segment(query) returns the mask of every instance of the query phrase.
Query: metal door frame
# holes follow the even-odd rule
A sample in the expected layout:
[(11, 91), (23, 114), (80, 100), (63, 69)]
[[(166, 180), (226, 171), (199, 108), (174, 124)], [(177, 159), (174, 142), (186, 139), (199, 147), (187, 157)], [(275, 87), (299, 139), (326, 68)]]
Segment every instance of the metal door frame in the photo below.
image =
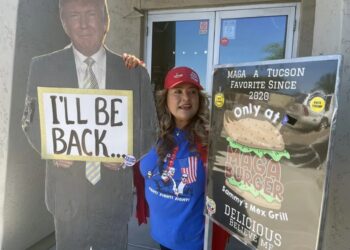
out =
[(151, 74), (152, 48), (153, 22), (172, 21), (198, 20), (205, 19), (209, 20), (207, 65), (206, 82), (205, 90), (210, 94), (212, 89), (212, 74), (214, 66), (218, 63), (218, 59), (221, 19), (226, 18), (252, 17), (259, 16), (284, 15), (288, 15), (286, 42), (285, 58), (291, 58), (297, 56), (298, 32), (298, 27), (300, 12), (300, 3), (282, 3), (280, 4), (265, 4), (249, 5), (222, 7), (185, 9), (170, 10), (150, 11), (148, 12), (147, 19), (145, 23), (146, 27), (145, 50), (145, 55), (144, 56), (148, 72)]

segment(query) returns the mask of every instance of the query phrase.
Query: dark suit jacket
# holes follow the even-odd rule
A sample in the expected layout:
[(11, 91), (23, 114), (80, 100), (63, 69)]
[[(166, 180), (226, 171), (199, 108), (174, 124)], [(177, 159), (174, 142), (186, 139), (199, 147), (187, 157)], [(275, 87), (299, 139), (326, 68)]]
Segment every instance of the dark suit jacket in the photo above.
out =
[[(46, 204), (50, 212), (57, 218), (68, 221), (77, 213), (84, 211), (86, 207), (98, 211), (102, 211), (102, 216), (107, 220), (128, 222), (132, 209), (132, 180), (131, 169), (113, 171), (101, 166), (101, 180), (94, 186), (88, 183), (85, 177), (85, 162), (76, 162), (69, 169), (56, 168), (51, 161), (47, 161), (46, 172)], [(130, 70), (125, 67), (121, 57), (106, 49), (106, 89), (133, 90), (134, 110), (134, 156), (139, 157), (149, 149), (154, 140), (156, 119), (156, 115), (149, 77), (146, 70), (141, 66)], [(26, 103), (22, 123), (23, 129), (31, 145), (40, 153), (40, 133), (37, 94), (37, 86), (52, 87), (78, 88), (78, 83), (75, 62), (72, 48), (70, 47), (53, 53), (37, 57), (32, 59), (28, 81)], [(88, 194), (93, 189), (94, 195)]]

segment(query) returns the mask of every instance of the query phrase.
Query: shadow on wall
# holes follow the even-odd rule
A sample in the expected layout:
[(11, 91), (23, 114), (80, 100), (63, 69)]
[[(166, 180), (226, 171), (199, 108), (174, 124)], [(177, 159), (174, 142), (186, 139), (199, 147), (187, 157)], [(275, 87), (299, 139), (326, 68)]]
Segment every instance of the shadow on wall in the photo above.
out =
[(8, 160), (6, 182), (4, 217), (4, 232), (2, 249), (25, 249), (46, 236), (53, 232), (53, 223), (51, 215), (47, 211), (44, 202), (44, 190), (45, 162), (41, 160), (39, 155), (31, 148), (24, 135), (21, 129), (21, 118), (23, 110), (26, 90), (26, 83), (28, 75), (30, 61), (32, 57), (56, 50), (64, 47), (68, 42), (60, 23), (58, 11), (58, 0), (19, 0), (14, 63), (10, 117), (9, 142), (8, 149)]

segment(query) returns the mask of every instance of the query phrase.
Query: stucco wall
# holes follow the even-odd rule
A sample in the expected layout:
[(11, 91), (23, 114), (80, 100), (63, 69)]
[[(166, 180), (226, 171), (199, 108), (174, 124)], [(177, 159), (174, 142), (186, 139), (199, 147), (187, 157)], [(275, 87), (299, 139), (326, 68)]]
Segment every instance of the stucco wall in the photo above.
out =
[(109, 4), (110, 18), (111, 19), (110, 28), (106, 41), (107, 46), (114, 51), (120, 54), (124, 52), (134, 54), (140, 57), (142, 52), (142, 38), (143, 36), (141, 24), (143, 18), (138, 12), (134, 11), (133, 7), (140, 8), (139, 1), (135, 0), (109, 0), (108, 3)]
[(342, 12), (342, 4), (343, 0), (333, 0), (331, 5), (329, 0), (316, 0), (317, 7), (315, 16), (316, 20), (314, 32), (313, 53), (314, 55), (323, 54), (340, 53), (341, 40), (342, 32), (342, 21), (343, 17)]
[(144, 9), (154, 9), (152, 10), (161, 9), (183, 8), (208, 7), (212, 7), (227, 6), (247, 4), (256, 4), (277, 3), (293, 3), (299, 1), (287, 0), (282, 0), (278, 1), (274, 0), (215, 0), (180, 0), (176, 1), (170, 0), (141, 0), (141, 8)]
[(0, 51), (1, 57), (7, 60), (0, 60), (0, 134), (0, 215), (1, 213), (0, 222), (0, 246), (2, 245), (3, 235), (3, 218), (4, 208), (5, 186), (7, 163), (7, 153), (9, 125), (10, 102), (12, 89), (12, 79), (14, 51), (15, 42), (17, 9), (17, 0), (12, 1), (0, 0), (0, 4), (2, 7), (0, 11), (0, 33), (2, 34), (0, 37)]
[(335, 130), (334, 143), (332, 149), (335, 156), (331, 159), (332, 165), (332, 171), (330, 177), (329, 195), (327, 204), (328, 204), (325, 221), (325, 229), (322, 235), (324, 238), (322, 249), (349, 249), (350, 241), (349, 237), (350, 233), (349, 225), (350, 221), (349, 213), (350, 209), (349, 193), (350, 187), (350, 154), (350, 134), (349, 130), (350, 126), (349, 110), (350, 102), (350, 28), (350, 0), (333, 0), (331, 5), (328, 0), (317, 0), (316, 17), (316, 25), (314, 37), (314, 41), (313, 54), (339, 54), (343, 55), (343, 65), (340, 89), (339, 90), (339, 105), (336, 125)]
[(300, 57), (306, 56), (310, 56), (312, 51), (313, 38), (313, 34), (315, 17), (315, 0), (309, 0), (305, 1), (301, 1), (300, 13), (299, 22), (299, 39), (297, 56)]

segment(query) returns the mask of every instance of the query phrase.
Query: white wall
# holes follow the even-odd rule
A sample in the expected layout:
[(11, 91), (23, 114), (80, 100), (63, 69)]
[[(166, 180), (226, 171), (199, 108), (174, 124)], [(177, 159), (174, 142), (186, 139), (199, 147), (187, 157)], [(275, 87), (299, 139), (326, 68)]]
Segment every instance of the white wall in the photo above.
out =
[(316, 0), (315, 21), (314, 35), (313, 46), (313, 55), (325, 54), (329, 54), (340, 53), (340, 47), (342, 36), (342, 21), (343, 17), (342, 12), (342, 6), (343, 0), (331, 0), (333, 1), (325, 0)]
[(14, 58), (15, 42), (16, 28), (17, 8), (18, 0), (0, 0), (1, 9), (0, 10), (0, 54), (2, 59), (0, 61), (0, 132), (0, 215), (0, 246), (2, 246), (3, 234), (3, 225), (4, 203), (5, 192), (6, 174), (7, 164), (8, 142), (10, 103), (12, 88), (13, 64)]
[(112, 50), (120, 54), (124, 52), (134, 54), (140, 57), (142, 52), (140, 48), (141, 48), (141, 38), (144, 34), (140, 34), (141, 28), (141, 23), (142, 17), (136, 12), (133, 9), (134, 6), (139, 8), (139, 0), (109, 0), (108, 2), (110, 14), (111, 23), (110, 24), (110, 29), (106, 41), (107, 46)]

